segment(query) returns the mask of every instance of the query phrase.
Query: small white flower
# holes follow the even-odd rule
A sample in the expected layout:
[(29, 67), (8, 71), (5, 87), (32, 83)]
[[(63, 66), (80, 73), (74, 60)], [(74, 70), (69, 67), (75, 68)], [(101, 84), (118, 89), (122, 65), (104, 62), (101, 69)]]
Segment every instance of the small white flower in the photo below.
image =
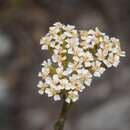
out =
[(95, 44), (95, 36), (91, 36), (91, 35), (87, 37), (86, 41), (87, 45), (86, 43), (87, 48), (93, 48)]
[(45, 92), (48, 96), (48, 97), (52, 97), (53, 95), (53, 90), (51, 88), (47, 88), (46, 87)]
[(51, 69), (43, 67), (41, 72), (39, 72), (38, 76), (44, 79), (47, 78), (48, 74), (49, 76), (50, 70)]
[(100, 77), (102, 73), (103, 74), (105, 70), (105, 68), (101, 66), (101, 62), (97, 61), (94, 63), (93, 64), (94, 76), (96, 77)]
[(37, 86), (39, 88), (40, 88), (38, 92), (40, 95), (43, 95), (45, 90), (47, 87), (47, 85), (41, 81), (40, 80)]
[(65, 101), (68, 103), (70, 103), (71, 99), (73, 102), (76, 102), (79, 98), (78, 92), (76, 91), (69, 91), (68, 94), (67, 99)]
[(66, 90), (70, 90), (71, 89), (71, 85), (67, 79), (63, 79), (60, 81), (62, 88), (64, 88)]
[(38, 93), (41, 95), (45, 94), (44, 93), (44, 92), (41, 88), (39, 91), (38, 89)]
[[(88, 35), (88, 32), (83, 30), (80, 30), (80, 32), (81, 40), (85, 41)], [(84, 46), (86, 46), (85, 44)], [(81, 46), (81, 43), (80, 44)]]
[(96, 54), (94, 55), (96, 55), (98, 60), (103, 61), (105, 60), (108, 54), (108, 50), (104, 49), (104, 50), (100, 48), (101, 49), (98, 49)]
[(53, 54), (52, 56), (52, 60), (54, 63), (58, 63), (60, 66), (63, 62), (64, 61), (68, 58), (66, 56), (58, 55)]
[(52, 65), (52, 63), (50, 59), (46, 60), (48, 61), (43, 61), (42, 66), (47, 68)]
[(102, 73), (103, 74), (105, 70), (105, 68), (101, 67), (99, 68), (94, 72), (94, 76), (96, 77), (100, 77)]
[(63, 26), (64, 25), (59, 22), (57, 22), (53, 24), (54, 26), (58, 28), (62, 28)]
[(38, 85), (36, 86), (39, 88), (43, 88), (44, 86), (44, 85), (43, 81), (39, 81)]
[(53, 80), (56, 85), (60, 80), (58, 75), (56, 74), (53, 75)]
[(80, 61), (82, 61), (84, 63), (85, 67), (89, 67), (93, 64), (91, 62), (94, 60), (92, 54), (88, 51), (84, 53), (80, 59)]
[(81, 68), (83, 65), (81, 63), (73, 62), (75, 63), (69, 62), (68, 64), (68, 68), (67, 68), (69, 72), (70, 70), (71, 74), (73, 71), (77, 71), (77, 69)]
[(62, 99), (61, 98), (60, 95), (56, 94), (55, 96), (54, 94), (54, 101), (58, 101)]
[(79, 39), (77, 38), (70, 38), (65, 40), (68, 44), (65, 46), (68, 50), (68, 54), (73, 54), (73, 50), (79, 45)]
[(111, 67), (112, 66), (117, 67), (120, 61), (120, 57), (117, 55), (112, 54), (114, 53), (110, 53), (108, 56), (107, 60), (104, 61), (104, 62), (107, 67)]
[(64, 100), (69, 104), (71, 103), (71, 99), (68, 97)]
[(51, 39), (52, 38), (48, 36), (48, 33), (46, 36), (41, 38), (40, 41), (41, 46), (42, 44), (42, 50), (47, 50), (48, 48), (49, 46), (50, 48)]
[(88, 86), (90, 86), (91, 85), (92, 77), (91, 73), (87, 70), (82, 68), (83, 69), (78, 69), (77, 72), (80, 80), (85, 82), (83, 83)]

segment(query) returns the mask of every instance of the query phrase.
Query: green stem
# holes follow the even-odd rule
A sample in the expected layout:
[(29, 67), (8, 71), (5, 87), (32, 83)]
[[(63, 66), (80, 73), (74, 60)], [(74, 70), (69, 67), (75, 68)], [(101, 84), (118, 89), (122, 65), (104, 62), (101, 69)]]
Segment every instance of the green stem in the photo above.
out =
[(63, 100), (63, 103), (60, 115), (57, 121), (54, 125), (54, 130), (63, 130), (66, 119), (67, 114), (71, 106), (71, 103), (69, 104), (64, 101), (66, 100)]

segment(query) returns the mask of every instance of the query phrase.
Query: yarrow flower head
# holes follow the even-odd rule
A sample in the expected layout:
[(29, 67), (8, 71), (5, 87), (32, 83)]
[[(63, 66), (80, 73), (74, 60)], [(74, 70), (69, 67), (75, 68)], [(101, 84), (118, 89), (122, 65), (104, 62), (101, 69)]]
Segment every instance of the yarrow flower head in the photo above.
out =
[(91, 29), (87, 31), (82, 30), (76, 31), (75, 26), (69, 25), (65, 25), (59, 22), (56, 22), (53, 26), (49, 28), (49, 32), (43, 37), (41, 38), (40, 42), (42, 50), (47, 50), (50, 54), (50, 58), (45, 61), (43, 61), (42, 66), (41, 73), (40, 71), (38, 75), (41, 79), (37, 85), (39, 89), (39, 94), (43, 95), (44, 93), (48, 95), (48, 97), (53, 97), (55, 101), (61, 100), (61, 99), (64, 95), (66, 103), (76, 102), (79, 98), (79, 93), (83, 91), (87, 86), (90, 86), (92, 81), (93, 77), (99, 77), (104, 73), (107, 68), (113, 67), (117, 67), (120, 61), (120, 57), (124, 57), (125, 56), (125, 52), (121, 50), (120, 43), (119, 39), (112, 37), (111, 39), (109, 36), (102, 32), (97, 28), (93, 30)]

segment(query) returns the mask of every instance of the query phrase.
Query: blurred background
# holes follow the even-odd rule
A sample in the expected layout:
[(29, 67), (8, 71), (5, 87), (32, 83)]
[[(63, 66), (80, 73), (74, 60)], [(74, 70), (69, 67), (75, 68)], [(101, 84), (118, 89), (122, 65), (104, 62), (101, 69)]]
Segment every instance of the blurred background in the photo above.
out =
[(47, 58), (47, 54), (40, 49), (39, 39), (48, 31), (48, 27), (58, 20), (66, 24), (73, 24), (79, 29), (85, 29), (94, 28), (97, 26), (103, 31), (111, 36), (115, 36), (121, 39), (122, 47), (127, 53), (127, 57), (121, 59), (121, 63), (118, 69), (110, 69), (99, 79), (94, 80), (91, 87), (88, 87), (80, 96), (80, 100), (74, 105), (69, 114), (67, 124), (66, 122), (65, 130), (130, 130), (130, 50), (130, 1), (128, 0), (0, 0), (0, 130), (52, 130), (52, 126), (58, 115), (61, 106), (61, 102), (55, 102), (46, 96), (40, 96), (37, 92), (36, 86), (39, 79), (38, 79), (37, 75), (41, 68), (40, 64), (41, 64), (43, 60)]

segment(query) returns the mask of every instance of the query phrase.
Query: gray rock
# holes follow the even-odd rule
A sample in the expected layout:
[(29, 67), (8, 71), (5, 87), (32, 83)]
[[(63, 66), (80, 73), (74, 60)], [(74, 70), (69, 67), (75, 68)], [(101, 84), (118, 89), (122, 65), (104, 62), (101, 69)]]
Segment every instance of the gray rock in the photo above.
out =
[(0, 79), (0, 104), (6, 103), (8, 101), (9, 95), (8, 91), (9, 85), (7, 81), (5, 79), (1, 78)]
[(10, 53), (12, 47), (11, 44), (9, 37), (4, 34), (0, 31), (0, 57), (2, 57)]
[(130, 123), (129, 125), (130, 119), (130, 96), (126, 97), (125, 97), (114, 100), (112, 100), (109, 102), (105, 104), (99, 108), (89, 113), (87, 113), (80, 118), (77, 123), (78, 124), (76, 128), (78, 128), (75, 130), (80, 130), (78, 129), (85, 130), (129, 130), (130, 128)]

